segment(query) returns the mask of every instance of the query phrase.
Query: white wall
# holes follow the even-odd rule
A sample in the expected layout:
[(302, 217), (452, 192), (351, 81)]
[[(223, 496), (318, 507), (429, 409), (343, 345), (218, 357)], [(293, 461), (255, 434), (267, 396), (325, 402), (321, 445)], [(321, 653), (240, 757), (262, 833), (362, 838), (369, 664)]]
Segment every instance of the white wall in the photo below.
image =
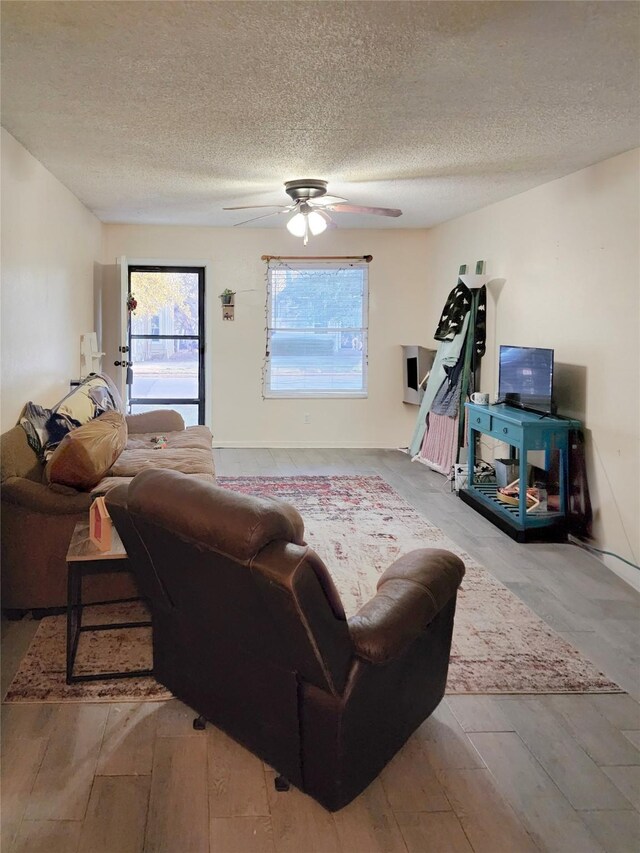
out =
[(78, 376), (80, 365), (80, 334), (92, 330), (94, 325), (93, 305), (94, 267), (102, 258), (102, 224), (52, 174), (3, 128), (1, 140), (2, 224), (1, 253), (2, 257), (1, 430), (5, 431), (14, 425), (25, 402), (31, 400), (46, 405), (54, 405), (69, 389), (69, 380)]
[[(206, 367), (211, 379), (207, 422), (211, 424), (217, 446), (312, 447), (392, 447), (408, 443), (418, 409), (402, 403), (401, 343), (424, 343), (430, 336), (424, 319), (429, 296), (426, 286), (427, 254), (424, 231), (336, 230), (311, 240), (305, 251), (301, 240), (293, 237), (283, 228), (273, 229), (106, 225), (106, 263), (114, 263), (115, 259), (208, 260), (206, 327), (208, 340)], [(374, 255), (369, 270), (369, 399), (262, 399), (262, 377), (265, 349), (265, 263), (260, 260), (262, 254), (283, 255)], [(218, 294), (227, 286), (236, 291), (235, 321), (222, 321)], [(303, 423), (308, 412), (310, 424)]]
[[(640, 558), (639, 455), (640, 338), (639, 307), (639, 211), (640, 153), (637, 149), (432, 229), (427, 234), (428, 256), (427, 286), (430, 292), (426, 328), (434, 328), (446, 294), (454, 283), (458, 265), (485, 259), (489, 275), (505, 281), (489, 286), (488, 349), (482, 363), (482, 390), (495, 394), (497, 379), (497, 348), (501, 344), (549, 347), (556, 351), (559, 413), (578, 417), (584, 422), (588, 445), (589, 484), (594, 507), (596, 544), (638, 564)], [(607, 560), (609, 566), (637, 584), (640, 572), (615, 560)]]

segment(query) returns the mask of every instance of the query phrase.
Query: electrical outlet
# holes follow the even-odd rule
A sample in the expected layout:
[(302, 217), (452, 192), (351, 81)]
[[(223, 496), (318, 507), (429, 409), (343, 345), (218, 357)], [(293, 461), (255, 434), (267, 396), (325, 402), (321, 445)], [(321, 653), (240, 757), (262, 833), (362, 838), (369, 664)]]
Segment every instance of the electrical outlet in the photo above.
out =
[(311, 418), (309, 413), (305, 413), (304, 416), (304, 424), (310, 424), (311, 422)]

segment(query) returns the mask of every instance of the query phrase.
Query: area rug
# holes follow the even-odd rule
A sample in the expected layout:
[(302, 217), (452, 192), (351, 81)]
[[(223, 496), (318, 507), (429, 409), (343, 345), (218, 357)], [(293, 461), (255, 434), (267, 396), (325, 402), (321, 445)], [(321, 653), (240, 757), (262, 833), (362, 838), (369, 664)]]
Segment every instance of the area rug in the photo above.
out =
[[(399, 496), (382, 478), (369, 476), (219, 477), (219, 485), (248, 494), (279, 497), (297, 507), (305, 521), (306, 539), (325, 562), (337, 586), (348, 618), (374, 594), (378, 578), (397, 557), (413, 549), (428, 547), (445, 548), (459, 555), (466, 565), (466, 574), (459, 593), (447, 690), (448, 694), (563, 693), (623, 692), (579, 652), (545, 624), (522, 601)], [(120, 701), (161, 700), (171, 695), (151, 678), (85, 683), (67, 686), (64, 677), (65, 647), (65, 619), (61, 616), (43, 619), (7, 695), (7, 702)], [(151, 656), (149, 628), (83, 635), (77, 658), (77, 672), (149, 667)], [(116, 608), (88, 608), (86, 621), (132, 619), (132, 605), (120, 605)]]

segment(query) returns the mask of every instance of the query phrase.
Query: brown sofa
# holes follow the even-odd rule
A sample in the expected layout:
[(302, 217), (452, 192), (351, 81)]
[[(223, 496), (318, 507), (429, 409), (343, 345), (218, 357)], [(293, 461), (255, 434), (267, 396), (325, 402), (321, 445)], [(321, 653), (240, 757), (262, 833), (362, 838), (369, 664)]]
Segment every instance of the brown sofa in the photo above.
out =
[(157, 470), (140, 473), (127, 488), (117, 487), (107, 494), (107, 506), (126, 547), (141, 589), (152, 606), (155, 677), (198, 713), (221, 728), (330, 810), (342, 808), (368, 785), (442, 699), (446, 683), (457, 590), (465, 571), (461, 560), (447, 551), (426, 549), (411, 552), (395, 562), (380, 578), (377, 595), (347, 622), (336, 588), (320, 558), (304, 543), (304, 524), (296, 509), (279, 501), (240, 495), (174, 472)]
[[(211, 431), (203, 426), (185, 428), (183, 419), (176, 411), (157, 410), (127, 417), (128, 439), (126, 447), (108, 473), (91, 492), (78, 492), (49, 485), (44, 481), (44, 466), (30, 446), (24, 429), (19, 425), (0, 436), (1, 498), (1, 555), (2, 607), (6, 612), (57, 608), (66, 605), (66, 551), (76, 522), (87, 519), (89, 506), (97, 494), (103, 494), (116, 484), (129, 482), (136, 473), (145, 469), (163, 467), (214, 480)], [(85, 601), (98, 601), (135, 595), (135, 586), (131, 578), (125, 574), (95, 576), (87, 578), (84, 594)], [(156, 450), (152, 439), (159, 434), (167, 435), (167, 447)]]

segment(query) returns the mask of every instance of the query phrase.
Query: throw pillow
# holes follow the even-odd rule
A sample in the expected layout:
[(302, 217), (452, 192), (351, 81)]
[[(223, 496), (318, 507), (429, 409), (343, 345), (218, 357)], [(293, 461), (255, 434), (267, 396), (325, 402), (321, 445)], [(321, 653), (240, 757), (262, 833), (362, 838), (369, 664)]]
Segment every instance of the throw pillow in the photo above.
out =
[(46, 481), (89, 491), (101, 480), (112, 466), (126, 445), (128, 435), (125, 417), (118, 412), (110, 411), (69, 432), (61, 442), (51, 456), (45, 468)]
[(36, 454), (40, 462), (45, 463), (44, 450), (49, 440), (49, 434), (47, 429), (47, 425), (52, 413), (50, 409), (41, 406), (32, 402), (28, 402), (25, 406), (20, 418), (19, 423), (26, 432), (28, 444)]
[(69, 432), (108, 411), (122, 411), (123, 405), (116, 387), (110, 378), (101, 374), (90, 374), (52, 409), (46, 425), (46, 440), (44, 444), (44, 455), (48, 459), (55, 448)]

